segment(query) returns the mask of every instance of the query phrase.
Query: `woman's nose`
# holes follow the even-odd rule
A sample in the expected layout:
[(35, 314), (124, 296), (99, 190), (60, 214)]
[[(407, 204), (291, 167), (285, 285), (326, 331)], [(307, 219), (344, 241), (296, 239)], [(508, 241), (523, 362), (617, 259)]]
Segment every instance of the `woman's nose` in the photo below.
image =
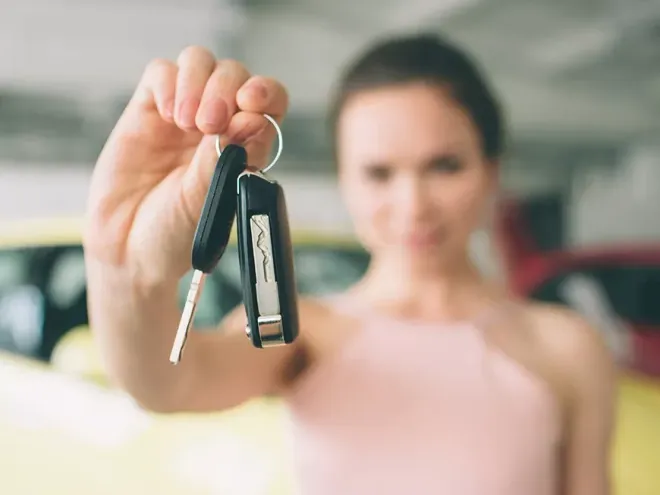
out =
[(407, 221), (417, 221), (425, 218), (431, 209), (432, 205), (428, 188), (428, 183), (424, 181), (422, 177), (407, 177), (396, 183), (394, 192), (395, 202), (394, 207), (401, 218)]

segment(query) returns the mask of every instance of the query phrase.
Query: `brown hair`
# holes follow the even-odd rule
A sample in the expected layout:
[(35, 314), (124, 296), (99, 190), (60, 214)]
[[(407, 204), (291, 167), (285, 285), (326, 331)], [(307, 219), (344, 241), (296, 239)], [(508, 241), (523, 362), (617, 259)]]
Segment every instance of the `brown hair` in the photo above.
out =
[(337, 122), (346, 101), (353, 95), (359, 92), (388, 86), (419, 82), (434, 84), (448, 89), (450, 93), (471, 117), (481, 137), (484, 155), (489, 159), (498, 159), (502, 155), (504, 147), (504, 117), (499, 103), (475, 62), (465, 53), (456, 46), (439, 36), (430, 34), (416, 34), (391, 38), (376, 42), (350, 64), (340, 80), (330, 109), (329, 122), (334, 148), (337, 146)]

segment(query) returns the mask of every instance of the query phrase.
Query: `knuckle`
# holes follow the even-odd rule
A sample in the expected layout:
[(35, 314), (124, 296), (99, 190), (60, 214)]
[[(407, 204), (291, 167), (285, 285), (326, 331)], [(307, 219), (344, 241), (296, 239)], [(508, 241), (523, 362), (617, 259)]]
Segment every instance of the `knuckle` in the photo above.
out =
[(149, 74), (156, 74), (168, 71), (170, 69), (173, 67), (173, 63), (169, 60), (162, 58), (154, 58), (147, 63), (144, 73)]
[(211, 134), (217, 132), (217, 129), (215, 125), (211, 123), (205, 121), (198, 116), (197, 117), (195, 122), (197, 127), (202, 133), (207, 134)]
[(253, 79), (257, 81), (262, 85), (268, 88), (276, 94), (281, 97), (282, 96), (286, 97), (288, 93), (286, 87), (278, 80), (274, 78), (265, 76), (255, 76)]
[(189, 60), (210, 59), (215, 59), (215, 58), (211, 51), (205, 47), (198, 45), (189, 45), (182, 50), (178, 56), (177, 61), (179, 64), (184, 63)]
[(286, 87), (279, 80), (272, 78), (265, 78), (264, 83), (270, 87), (274, 88), (277, 95), (281, 98), (288, 100), (288, 91)]
[(250, 73), (244, 64), (234, 59), (228, 59), (222, 59), (217, 61), (216, 65), (218, 69), (236, 74), (247, 75)]

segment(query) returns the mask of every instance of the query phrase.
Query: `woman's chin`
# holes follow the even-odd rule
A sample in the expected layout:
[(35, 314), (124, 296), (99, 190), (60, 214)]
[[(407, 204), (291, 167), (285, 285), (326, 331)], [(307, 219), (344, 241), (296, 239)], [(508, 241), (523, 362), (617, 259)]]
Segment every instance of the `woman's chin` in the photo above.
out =
[(435, 270), (454, 265), (461, 259), (460, 252), (453, 249), (449, 243), (443, 242), (415, 242), (413, 243), (407, 242), (399, 245), (399, 254), (406, 264), (425, 269)]

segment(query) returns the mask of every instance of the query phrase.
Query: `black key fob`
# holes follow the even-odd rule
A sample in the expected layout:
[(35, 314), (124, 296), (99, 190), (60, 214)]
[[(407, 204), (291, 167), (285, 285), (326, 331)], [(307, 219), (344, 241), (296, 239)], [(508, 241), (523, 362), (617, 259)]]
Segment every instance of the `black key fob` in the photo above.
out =
[(236, 145), (228, 145), (222, 152), (217, 161), (194, 237), (192, 251), (192, 265), (194, 269), (191, 284), (170, 355), (170, 362), (175, 365), (180, 361), (195, 315), (200, 296), (204, 286), (206, 275), (212, 272), (224, 253), (229, 242), (237, 208), (237, 178), (246, 170), (247, 154), (245, 149)]
[(248, 324), (245, 331), (255, 347), (260, 348), (289, 344), (295, 340), (299, 333), (299, 327), (292, 247), (285, 196), (281, 186), (261, 172), (247, 171), (238, 178), (237, 234), (245, 305)]
[(237, 191), (236, 186), (238, 178), (245, 170), (247, 165), (247, 153), (243, 147), (236, 145), (227, 145), (222, 152), (217, 162), (214, 174), (210, 183), (206, 198), (194, 238), (192, 252), (192, 262), (193, 268), (207, 274), (213, 270), (224, 253), (228, 244), (236, 215), (237, 205)]

